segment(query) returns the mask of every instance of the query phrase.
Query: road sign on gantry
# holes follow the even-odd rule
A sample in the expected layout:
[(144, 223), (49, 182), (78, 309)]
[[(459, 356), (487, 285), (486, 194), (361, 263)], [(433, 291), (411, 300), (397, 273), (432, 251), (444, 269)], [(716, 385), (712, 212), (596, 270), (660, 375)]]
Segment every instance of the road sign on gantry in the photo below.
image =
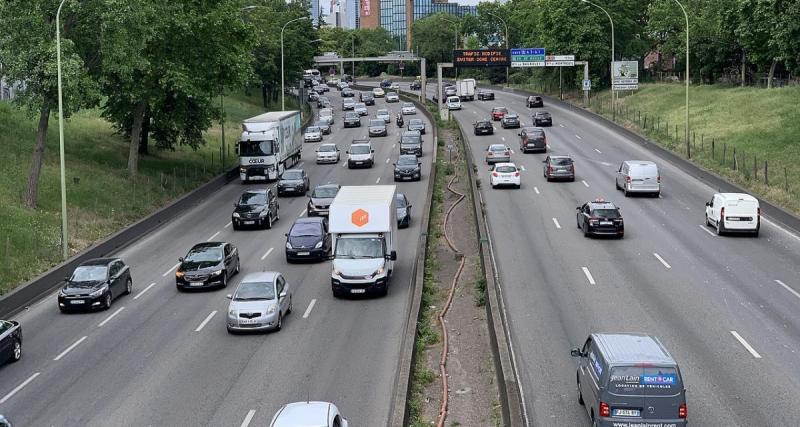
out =
[(550, 67), (569, 67), (574, 66), (575, 55), (547, 55), (545, 58), (545, 66)]
[(516, 48), (510, 50), (511, 67), (541, 67), (545, 66), (545, 48)]
[(509, 66), (509, 49), (483, 49), (481, 50), (453, 50), (454, 64), (457, 67), (488, 67), (492, 66), (503, 67)]

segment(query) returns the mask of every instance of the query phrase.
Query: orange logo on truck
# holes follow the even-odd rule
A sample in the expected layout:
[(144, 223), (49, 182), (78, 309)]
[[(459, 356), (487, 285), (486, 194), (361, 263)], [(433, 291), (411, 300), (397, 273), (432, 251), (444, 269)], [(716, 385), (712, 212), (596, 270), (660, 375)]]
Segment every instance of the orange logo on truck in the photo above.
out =
[(369, 213), (362, 209), (358, 209), (351, 214), (351, 222), (358, 227), (362, 227), (369, 222)]

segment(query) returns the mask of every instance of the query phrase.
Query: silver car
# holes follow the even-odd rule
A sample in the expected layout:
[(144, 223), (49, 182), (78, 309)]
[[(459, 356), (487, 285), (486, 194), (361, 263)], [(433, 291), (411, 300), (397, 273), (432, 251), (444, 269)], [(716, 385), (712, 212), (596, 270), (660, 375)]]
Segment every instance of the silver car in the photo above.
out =
[(391, 121), (391, 115), (388, 109), (378, 109), (376, 113), (376, 118), (384, 120), (385, 124), (389, 124)]
[(270, 427), (348, 427), (348, 422), (342, 415), (337, 407), (333, 403), (314, 401), (305, 401), (290, 403), (282, 406), (275, 415), (270, 423)]
[(398, 102), (400, 101), (399, 95), (395, 92), (390, 92), (386, 94), (385, 99), (387, 103)]
[(505, 163), (510, 162), (510, 148), (503, 144), (493, 144), (487, 147), (486, 155), (485, 159), (488, 164), (501, 163), (501, 162)]
[(342, 103), (342, 109), (345, 110), (353, 110), (355, 105), (355, 100), (352, 98), (343, 98)]
[(322, 141), (322, 131), (320, 127), (315, 126), (311, 126), (306, 129), (304, 136), (304, 142), (317, 142)]
[(329, 143), (327, 144), (321, 144), (316, 151), (316, 164), (327, 163), (338, 163), (340, 159), (340, 151), (336, 145), (336, 144)]
[(355, 103), (354, 106), (354, 111), (360, 115), (361, 116), (367, 116), (368, 112), (367, 107), (365, 103)]
[(282, 327), (283, 317), (290, 313), (292, 309), (292, 294), (290, 286), (280, 272), (258, 272), (248, 274), (243, 278), (233, 294), (226, 297), (231, 299), (228, 310), (226, 324), (229, 333), (249, 331), (263, 331), (270, 330), (279, 331)]
[(623, 191), (627, 197), (631, 193), (647, 193), (657, 197), (660, 195), (661, 185), (661, 177), (656, 163), (649, 161), (628, 160), (623, 162), (618, 169), (616, 177), (616, 188)]
[(403, 115), (407, 115), (416, 114), (416, 109), (414, 104), (410, 102), (405, 102), (407, 103), (403, 103), (401, 110)]

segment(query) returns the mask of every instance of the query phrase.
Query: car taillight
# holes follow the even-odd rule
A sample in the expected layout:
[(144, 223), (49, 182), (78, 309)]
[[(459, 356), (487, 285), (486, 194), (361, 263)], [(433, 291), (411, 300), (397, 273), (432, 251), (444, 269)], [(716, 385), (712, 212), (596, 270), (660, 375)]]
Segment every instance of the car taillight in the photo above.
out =
[(515, 172), (514, 176), (517, 177), (521, 176), (520, 175), (520, 172), (518, 171), (516, 172)]
[(499, 176), (497, 172), (493, 172), (492, 175), (493, 177), (497, 177)]
[(661, 183), (661, 178), (659, 174), (657, 177), (657, 182), (660, 183)]
[(683, 419), (687, 418), (688, 412), (687, 405), (684, 403), (679, 406), (679, 418), (683, 418)]
[(759, 208), (761, 207), (757, 208), (757, 216), (760, 217), (761, 215), (761, 208)]
[(610, 408), (608, 404), (604, 402), (601, 401), (599, 407), (600, 416), (603, 417), (610, 417)]
[(505, 151), (504, 154), (505, 155), (510, 155), (510, 152), (509, 151)]
[(724, 215), (725, 217), (724, 210), (725, 209), (724, 207), (720, 209), (720, 221), (724, 223)]
[(627, 183), (631, 183), (632, 181), (632, 180), (631, 176), (626, 176), (626, 181)]

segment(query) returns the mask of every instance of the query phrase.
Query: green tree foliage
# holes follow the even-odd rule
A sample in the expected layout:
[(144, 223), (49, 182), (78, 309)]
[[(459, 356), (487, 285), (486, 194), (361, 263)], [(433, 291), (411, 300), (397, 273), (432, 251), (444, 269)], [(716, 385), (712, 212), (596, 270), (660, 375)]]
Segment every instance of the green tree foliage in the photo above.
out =
[(444, 62), (451, 62), (453, 57), (453, 50), (456, 44), (456, 39), (457, 31), (460, 31), (460, 21), (456, 18), (450, 15), (443, 13), (437, 13), (416, 21), (413, 23), (412, 32), (413, 49), (422, 57), (426, 57), (429, 76), (435, 72), (437, 63)]
[[(395, 45), (390, 32), (382, 28), (368, 29), (349, 29), (329, 27), (324, 27), (319, 29), (319, 36), (322, 40), (319, 51), (326, 52), (335, 52), (341, 57), (359, 57), (382, 56), (393, 50)], [(363, 74), (376, 75), (386, 68), (386, 64), (370, 63), (356, 64), (356, 74)], [(351, 73), (350, 64), (344, 64), (347, 73)]]

